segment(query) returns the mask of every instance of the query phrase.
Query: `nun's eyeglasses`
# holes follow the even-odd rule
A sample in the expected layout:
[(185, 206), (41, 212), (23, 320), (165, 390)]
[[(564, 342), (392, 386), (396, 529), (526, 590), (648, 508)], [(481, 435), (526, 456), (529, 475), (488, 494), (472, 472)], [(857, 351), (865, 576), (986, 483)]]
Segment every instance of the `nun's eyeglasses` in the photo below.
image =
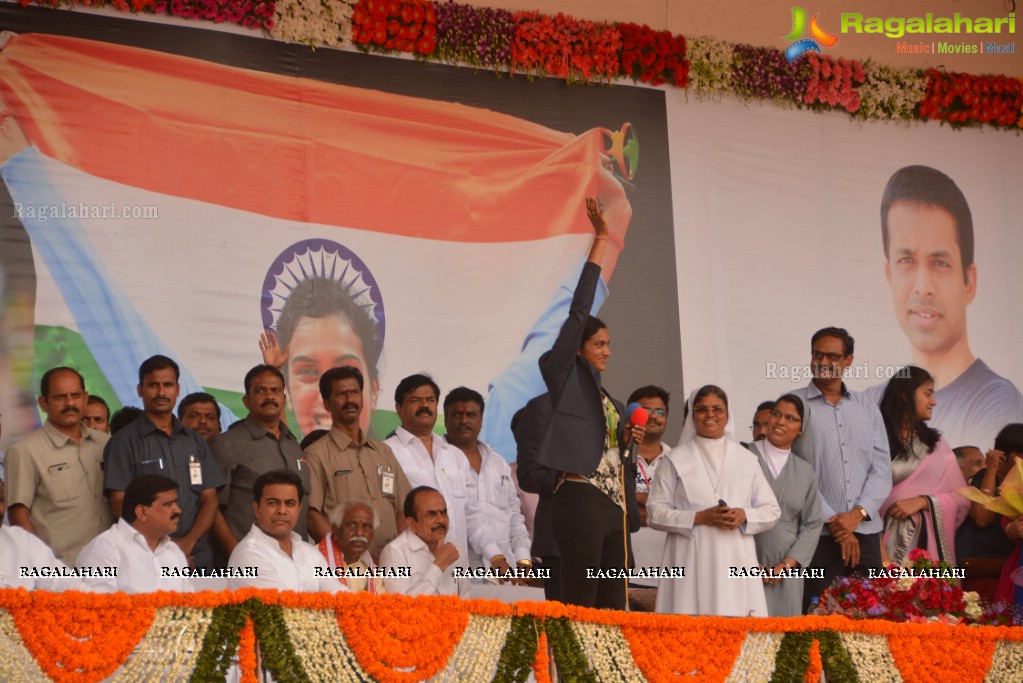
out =
[(722, 415), (726, 413), (726, 409), (721, 406), (697, 406), (694, 410), (695, 413), (701, 415), (711, 414), (717, 416)]

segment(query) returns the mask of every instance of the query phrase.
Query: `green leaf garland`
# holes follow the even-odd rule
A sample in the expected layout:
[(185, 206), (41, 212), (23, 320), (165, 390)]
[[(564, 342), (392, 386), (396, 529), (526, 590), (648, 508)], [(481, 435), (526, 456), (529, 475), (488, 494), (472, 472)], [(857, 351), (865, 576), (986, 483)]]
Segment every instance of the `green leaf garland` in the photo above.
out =
[(543, 626), (538, 627), (540, 623), (533, 616), (517, 616), (512, 619), (511, 627), (500, 655), (494, 677), (494, 682), (509, 683), (517, 683), (527, 680), (536, 656), (539, 636)]

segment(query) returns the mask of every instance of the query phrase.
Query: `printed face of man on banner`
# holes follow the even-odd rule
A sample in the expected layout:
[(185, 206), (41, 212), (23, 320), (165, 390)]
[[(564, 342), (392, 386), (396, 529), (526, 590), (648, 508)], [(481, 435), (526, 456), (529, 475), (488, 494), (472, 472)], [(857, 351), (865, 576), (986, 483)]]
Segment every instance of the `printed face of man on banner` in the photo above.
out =
[(899, 323), (915, 351), (923, 355), (950, 353), (958, 347), (968, 346), (965, 308), (974, 300), (977, 279), (976, 266), (972, 263), (965, 267), (958, 242), (955, 221), (947, 211), (938, 207), (899, 202), (888, 211), (889, 253), (885, 266), (885, 275), (891, 290), (894, 312)]

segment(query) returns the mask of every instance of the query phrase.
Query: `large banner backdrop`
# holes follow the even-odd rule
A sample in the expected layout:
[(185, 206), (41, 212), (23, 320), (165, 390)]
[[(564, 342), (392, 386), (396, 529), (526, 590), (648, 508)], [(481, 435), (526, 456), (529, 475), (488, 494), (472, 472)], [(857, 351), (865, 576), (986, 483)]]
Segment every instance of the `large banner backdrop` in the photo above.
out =
[(445, 392), (462, 383), (488, 395), (484, 437), (510, 459), (516, 454), (507, 426), (514, 411), (542, 389), (536, 362), (560, 328), (592, 234), (582, 203), (588, 194), (600, 197), (614, 235), (602, 276), (613, 295), (604, 307), (621, 358), (605, 381), (622, 399), (639, 384), (659, 383), (680, 394), (682, 384), (664, 92), (640, 88), (571, 88), (558, 81), (529, 82), (471, 70), (280, 43), (210, 31), (50, 11), (2, 7), (0, 27), (10, 31), (0, 53), (0, 99), (5, 107), (0, 154), (8, 209), (3, 209), (3, 361), (0, 367), (5, 442), (22, 436), (38, 424), (33, 399), (40, 374), (63, 363), (83, 370), (89, 390), (117, 406), (136, 404), (137, 365), (150, 354), (165, 353), (180, 362), (182, 394), (208, 389), (235, 415), (241, 415), (242, 376), (261, 359), (258, 335), (275, 331), (288, 354), (285, 366), (293, 424), (302, 434), (330, 424), (318, 392), (318, 375), (337, 364), (356, 364), (368, 376), (364, 422), (381, 438), (396, 426), (392, 395), (399, 379), (415, 372), (430, 372)]
[[(0, 232), (2, 287), (0, 398), (5, 444), (31, 430), (40, 419), (33, 402), (40, 371), (61, 363), (83, 369), (90, 390), (117, 405), (135, 403), (136, 367), (147, 356), (161, 351), (181, 361), (183, 393), (206, 388), (238, 415), (243, 373), (261, 360), (256, 338), (275, 330), (288, 348), (287, 372), (293, 423), (303, 434), (328, 421), (315, 386), (320, 372), (339, 363), (358, 363), (372, 379), (365, 418), (379, 437), (395, 427), (392, 396), (397, 381), (412, 372), (429, 371), (445, 391), (461, 383), (488, 394), (484, 436), (508, 458), (515, 456), (507, 421), (541, 387), (535, 363), (560, 326), (591, 232), (582, 208), (585, 195), (601, 196), (614, 231), (599, 313), (610, 325), (615, 353), (604, 383), (621, 399), (640, 384), (662, 384), (674, 393), (669, 442), (677, 438), (684, 392), (713, 381), (730, 392), (737, 437), (746, 440), (754, 405), (809, 382), (810, 335), (821, 326), (845, 326), (857, 340), (848, 386), (880, 395), (885, 381), (905, 362), (921, 363), (939, 379), (934, 421), (952, 444), (988, 448), (1004, 423), (1023, 421), (1023, 326), (1018, 264), (1023, 254), (1023, 137), (1004, 132), (853, 122), (848, 117), (725, 100), (701, 102), (686, 91), (628, 87), (578, 87), (392, 58), (286, 45), (258, 38), (73, 13), (2, 6), (0, 27), (12, 31), (0, 53), (0, 169), (6, 193)], [(914, 204), (914, 225), (892, 224), (887, 258), (881, 230), (881, 200), (891, 175), (907, 166), (926, 166), (947, 175), (963, 193), (972, 217), (974, 253), (971, 265), (953, 224)], [(953, 67), (971, 70), (966, 56)]]
[[(886, 380), (906, 362), (924, 366), (938, 378), (933, 424), (943, 431), (951, 446), (991, 447), (998, 430), (1009, 422), (1023, 422), (1023, 369), (1020, 265), (1023, 252), (1023, 138), (1018, 134), (928, 125), (863, 124), (840, 114), (821, 114), (736, 102), (703, 102), (669, 91), (668, 104), (683, 360), (687, 389), (713, 380), (736, 394), (738, 431), (747, 439), (749, 420), (758, 401), (774, 398), (809, 381), (810, 339), (815, 330), (832, 325), (846, 328), (856, 341), (847, 385), (856, 390), (870, 389), (878, 398)], [(906, 166), (926, 166), (947, 175), (961, 191), (972, 215), (974, 250), (972, 277), (949, 215), (916, 207), (908, 215), (921, 219), (912, 229), (891, 219), (888, 281), (881, 225), (881, 202), (890, 176)], [(990, 372), (977, 363), (960, 372), (971, 356), (980, 359)], [(955, 66), (968, 71), (968, 57)]]

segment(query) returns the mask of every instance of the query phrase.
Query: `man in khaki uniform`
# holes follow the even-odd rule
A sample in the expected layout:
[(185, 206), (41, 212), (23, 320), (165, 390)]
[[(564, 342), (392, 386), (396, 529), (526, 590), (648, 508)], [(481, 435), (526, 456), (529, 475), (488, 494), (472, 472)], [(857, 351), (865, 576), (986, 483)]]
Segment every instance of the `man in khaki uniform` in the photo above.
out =
[(374, 560), (378, 560), (382, 549), (406, 527), (401, 512), (404, 499), (412, 488), (390, 448), (382, 442), (367, 437), (360, 425), (364, 384), (362, 374), (356, 367), (344, 366), (329, 370), (320, 377), (320, 390), (325, 409), (332, 415), (332, 430), (304, 452), (309, 469), (311, 492), (309, 498), (308, 528), (313, 539), (318, 541), (331, 532), (329, 516), (334, 509), (351, 500), (359, 499), (371, 502), (380, 522), (369, 549)]
[(82, 415), (88, 398), (81, 375), (67, 366), (48, 370), (41, 379), (38, 403), (48, 417), (41, 428), (9, 448), (6, 460), (7, 498), (11, 523), (39, 536), (66, 565), (73, 566), (81, 549), (96, 536), (109, 528), (112, 522), (109, 505), (103, 494), (102, 451), (109, 437), (82, 425)]

